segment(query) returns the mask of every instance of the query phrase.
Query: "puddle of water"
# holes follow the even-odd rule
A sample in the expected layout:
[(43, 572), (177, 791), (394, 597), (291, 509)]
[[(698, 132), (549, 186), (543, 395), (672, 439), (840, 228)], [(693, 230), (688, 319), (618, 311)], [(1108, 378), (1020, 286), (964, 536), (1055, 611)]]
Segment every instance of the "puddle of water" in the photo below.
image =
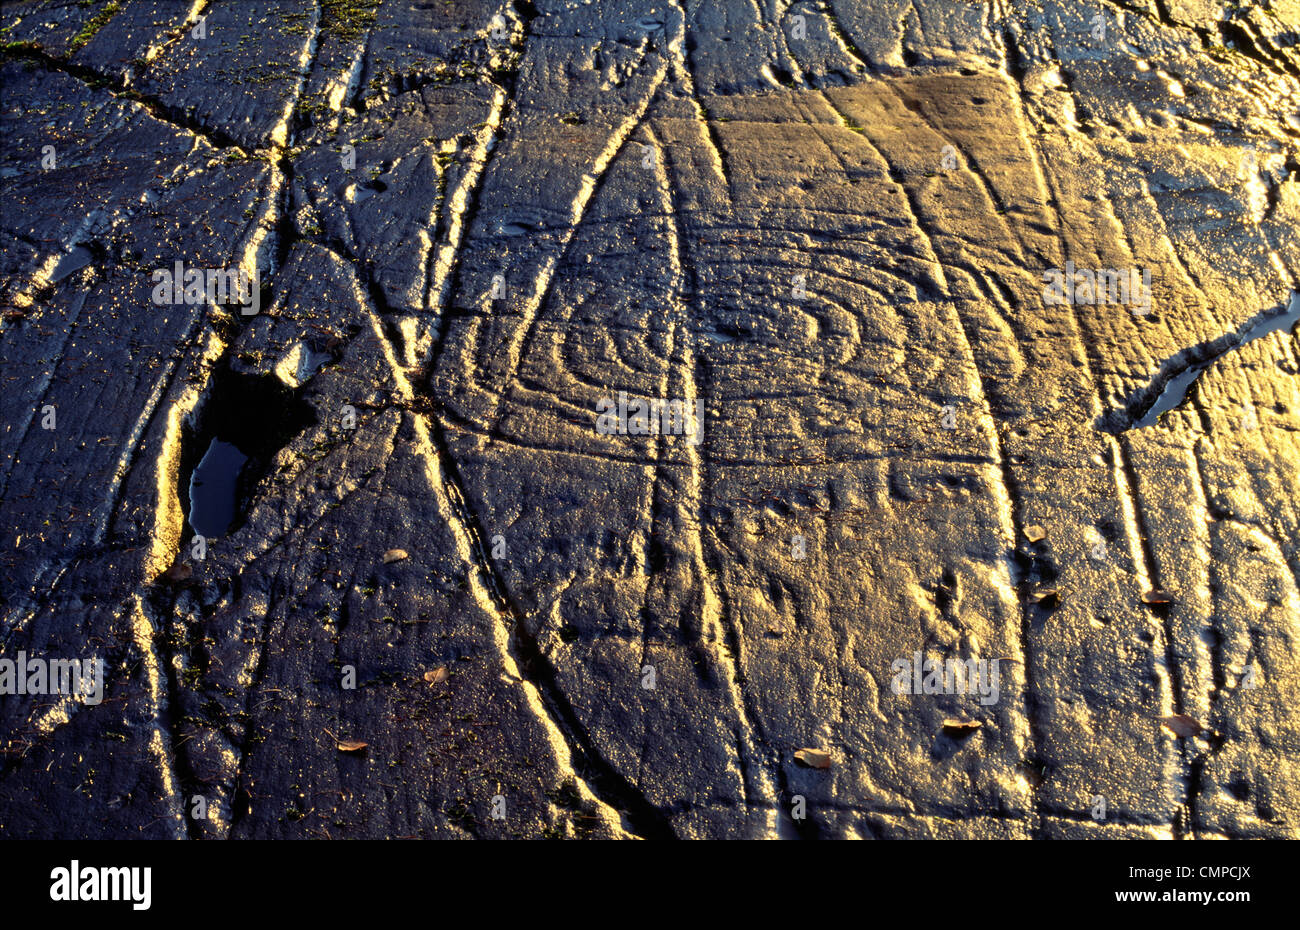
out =
[(1242, 332), (1239, 341), (1222, 352), (1184, 371), (1169, 381), (1149, 411), (1134, 424), (1134, 428), (1144, 428), (1156, 425), (1160, 416), (1183, 403), (1191, 387), (1203, 372), (1225, 355), (1275, 331), (1288, 330), (1300, 320), (1300, 291), (1293, 296), (1286, 312), (1260, 321)]
[(248, 458), (240, 449), (230, 443), (214, 438), (192, 475), (190, 483), (190, 502), (189, 523), (195, 532), (208, 538), (220, 537), (226, 533), (235, 517), (238, 477)]
[(1188, 369), (1169, 381), (1149, 411), (1134, 424), (1134, 428), (1144, 428), (1156, 425), (1161, 415), (1180, 405), (1184, 400), (1191, 386), (1211, 363), (1205, 363)]
[[(222, 366), (215, 371), (201, 406), (186, 425), (179, 482), (188, 488), (187, 524), (195, 533), (211, 539), (225, 536), (244, 517), (243, 509), (278, 451), (306, 427), (316, 422), (314, 411), (302, 398), (303, 387), (291, 388), (275, 374), (243, 375)], [(310, 376), (311, 372), (301, 372), (302, 352), (293, 361), (296, 373)]]

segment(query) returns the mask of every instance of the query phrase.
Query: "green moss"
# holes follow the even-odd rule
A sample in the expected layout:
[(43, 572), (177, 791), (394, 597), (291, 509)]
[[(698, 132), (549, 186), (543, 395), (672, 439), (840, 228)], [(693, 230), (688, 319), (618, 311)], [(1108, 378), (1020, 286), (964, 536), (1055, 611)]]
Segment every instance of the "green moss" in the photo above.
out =
[(304, 12), (284, 14), (280, 26), (281, 30), (289, 34), (300, 36), (310, 35), (311, 28), (308, 22), (308, 14)]
[(381, 0), (322, 0), (320, 29), (324, 33), (333, 35), (343, 41), (349, 41), (359, 38), (372, 27), (377, 17), (376, 11)]
[(75, 53), (87, 44), (119, 9), (120, 5), (119, 0), (109, 0), (102, 9), (89, 20), (72, 40), (70, 44), (70, 52)]

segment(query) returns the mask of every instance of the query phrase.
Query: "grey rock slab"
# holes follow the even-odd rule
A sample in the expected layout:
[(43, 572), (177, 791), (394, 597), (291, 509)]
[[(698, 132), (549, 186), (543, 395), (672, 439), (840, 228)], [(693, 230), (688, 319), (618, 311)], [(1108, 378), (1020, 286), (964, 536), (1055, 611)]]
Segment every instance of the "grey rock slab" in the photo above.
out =
[[(133, 78), (138, 70), (142, 70), (170, 44), (178, 41), (198, 22), (195, 5), (161, 0), (151, 2), (119, 4), (108, 14), (109, 4), (102, 4), (91, 22), (95, 23), (93, 34), (86, 30), (84, 44), (72, 55), (72, 60), (101, 74), (112, 75), (125, 80)], [(208, 11), (205, 4), (201, 11)]]
[(33, 61), (12, 60), (2, 65), (6, 104), (3, 123), (6, 140), (0, 184), (4, 232), (24, 248), (5, 255), (9, 300), (36, 288), (69, 273), (59, 265), (64, 255), (78, 245), (93, 242), (103, 251), (108, 231), (120, 220), (140, 210), (170, 182), (195, 169), (204, 160), (192, 135), (157, 119), (137, 103), (103, 88), (93, 89), (78, 79)]
[(193, 28), (170, 43), (148, 64), (133, 86), (250, 150), (288, 143), (291, 115), (316, 48), (319, 27), (317, 6), (306, 0), (273, 0), (267, 3), (216, 3), (203, 16), (203, 37), (195, 36)]
[[(24, 389), (5, 393), (5, 444), (11, 455), (5, 487), (6, 511), (13, 519), (6, 529), (3, 575), (7, 593), (28, 591), (48, 581), (82, 547), (101, 544), (124, 477), (131, 466), (140, 437), (158, 411), (158, 403), (182, 360), (204, 348), (201, 334), (207, 307), (201, 303), (155, 304), (155, 270), (172, 270), (178, 260), (187, 268), (222, 269), (239, 265), (238, 248), (255, 223), (230, 207), (253, 202), (266, 177), (261, 163), (241, 163), (186, 179), (139, 214), (122, 233), (121, 246), (133, 256), (130, 265), (118, 264), (111, 276), (85, 285), (70, 277), (56, 287), (50, 300), (4, 333), (5, 371), (15, 373)], [(56, 487), (65, 513), (47, 520)]]
[[(464, 519), (445, 483), (443, 454), (424, 414), (412, 408), (409, 384), (351, 270), (341, 259), (301, 247), (284, 270), (282, 302), (267, 338), (251, 326), (233, 346), (234, 358), (261, 353), (263, 368), (242, 369), (242, 377), (277, 377), (282, 346), (315, 336), (321, 322), (353, 333), (307, 384), (302, 398), (316, 420), (277, 454), (275, 469), (252, 497), (244, 523), (214, 545), (196, 572), (198, 590), (177, 600), (177, 623), (200, 624), (205, 633), (194, 657), (205, 669), (200, 692), (187, 700), (232, 747), (236, 765), (203, 768), (208, 791), (231, 800), (229, 820), (219, 825), (235, 836), (386, 835), (532, 835), (547, 830), (598, 836), (620, 831), (618, 820), (571, 771), (564, 743), (534, 717), (542, 700), (514, 667), (504, 628), (509, 622), (487, 591)], [(299, 797), (264, 799), (262, 787), (290, 781), (311, 788)], [(335, 303), (327, 323), (315, 309), (327, 294), (353, 295)], [(364, 754), (340, 754), (339, 740), (366, 740)], [(429, 685), (423, 673), (440, 666), (449, 672), (446, 684)], [(493, 797), (502, 796), (509, 817), (492, 820)], [(358, 412), (352, 427), (340, 416), (345, 402)], [(384, 552), (398, 547), (407, 555), (385, 564)], [(344, 686), (350, 666), (356, 686)], [(213, 716), (212, 699), (225, 709)]]
[[(3, 320), (0, 652), (105, 656), (107, 701), (5, 695), (0, 829), (6, 836), (1147, 838), (1295, 837), (1300, 793), (1293, 714), (1300, 522), (1294, 499), (1300, 351), (1291, 327), (1243, 342), (1296, 299), (1296, 85), (1288, 3), (1222, 11), (1199, 2), (1002, 5), (939, 3), (312, 4), (207, 4), (206, 39), (192, 36), (192, 15), (141, 2), (108, 9), (27, 3), (6, 9), (5, 92), (0, 155), (4, 294), (22, 299)], [(175, 261), (260, 272), (260, 310), (152, 302), (152, 272)], [(241, 449), (230, 527), (199, 540), (189, 522), (195, 469), (216, 440)], [(1151, 302), (1046, 301), (1043, 285), (1066, 268), (1150, 272)], [(680, 403), (654, 430), (607, 428), (621, 400)], [(68, 150), (64, 173), (36, 171), (44, 139)], [(1203, 729), (1179, 738), (1159, 718), (1191, 715)], [(1170, 382), (1188, 392), (1158, 417), (1151, 408)], [(944, 688), (945, 660), (978, 677)]]
[(344, 62), (352, 92), (345, 105), (367, 109), (393, 95), (432, 83), (442, 83), (485, 73), (494, 62), (500, 66), (515, 53), (515, 45), (523, 40), (518, 15), (513, 6), (476, 0), (466, 3), (390, 3), (334, 4), (324, 10), (320, 74), (336, 73)]
[(94, 23), (104, 4), (88, 5), (75, 0), (38, 0), (16, 4), (7, 14), (4, 37), (5, 42), (31, 43), (58, 55), (63, 55), (75, 50), (78, 38)]
[(302, 192), (300, 229), (310, 235), (313, 226), (366, 264), (381, 292), (385, 311), (423, 313), (439, 248), (445, 247), (450, 218), (445, 198), (459, 189), (482, 144), (481, 138), (496, 110), (498, 95), (481, 83), (445, 87), (429, 86), (375, 106), (323, 141), (314, 132), (303, 140), (310, 145), (294, 162), (295, 178)]

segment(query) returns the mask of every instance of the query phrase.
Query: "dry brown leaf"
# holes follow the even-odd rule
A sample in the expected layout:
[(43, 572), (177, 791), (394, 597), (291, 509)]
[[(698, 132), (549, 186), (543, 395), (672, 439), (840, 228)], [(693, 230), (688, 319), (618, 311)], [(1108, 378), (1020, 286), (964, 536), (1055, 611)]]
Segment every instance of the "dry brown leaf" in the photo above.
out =
[(337, 744), (338, 750), (344, 752), (358, 752), (367, 748), (368, 743), (356, 740), (340, 740)]
[(1153, 590), (1142, 594), (1142, 601), (1147, 604), (1156, 605), (1162, 605), (1172, 603), (1174, 599), (1172, 594), (1166, 591), (1160, 590)]
[(386, 551), (383, 555), (382, 560), (384, 564), (388, 564), (399, 561), (404, 560), (408, 558), (408, 554), (405, 550), (398, 548), (394, 548)]
[(832, 763), (831, 756), (823, 750), (811, 748), (804, 748), (795, 752), (794, 757), (796, 762), (808, 767), (818, 769), (829, 769)]
[(1196, 737), (1204, 728), (1201, 723), (1194, 718), (1184, 714), (1175, 714), (1158, 718), (1165, 727), (1177, 736), (1181, 738)]
[(181, 562), (177, 562), (162, 575), (162, 579), (168, 583), (175, 584), (185, 581), (192, 577), (193, 571), (192, 567), (187, 563)]
[(445, 666), (442, 666), (426, 671), (423, 676), (424, 680), (432, 686), (443, 682), (447, 680), (449, 676), (449, 672)]
[(1046, 538), (1047, 532), (1045, 528), (1040, 525), (1029, 525), (1024, 528), (1024, 534), (1031, 543), (1036, 543)]
[(983, 724), (979, 721), (968, 721), (949, 718), (944, 720), (942, 727), (945, 733), (952, 736), (964, 736), (974, 732), (979, 729)]

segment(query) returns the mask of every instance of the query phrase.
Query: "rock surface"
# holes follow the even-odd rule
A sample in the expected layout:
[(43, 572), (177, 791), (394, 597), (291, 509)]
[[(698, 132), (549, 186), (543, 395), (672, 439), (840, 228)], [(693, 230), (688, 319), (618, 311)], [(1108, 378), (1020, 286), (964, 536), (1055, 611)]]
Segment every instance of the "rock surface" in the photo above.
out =
[[(0, 695), (0, 837), (1300, 837), (1300, 727), (1289, 701), (1300, 685), (1300, 297), (1300, 2), (853, 0), (783, 2), (294, 0), (28, 0), (0, 10), (0, 383), (0, 657), (104, 658), (104, 695)], [(188, 521), (192, 480), (214, 438), (243, 453), (230, 530), (198, 541)], [(214, 299), (159, 303), (154, 272), (177, 263), (256, 274), (257, 314)], [(1046, 299), (1045, 283), (1069, 268), (1149, 275), (1149, 304)], [(994, 689), (911, 694), (913, 659), (999, 670)], [(597, 429), (619, 396), (680, 402), (648, 434)]]

